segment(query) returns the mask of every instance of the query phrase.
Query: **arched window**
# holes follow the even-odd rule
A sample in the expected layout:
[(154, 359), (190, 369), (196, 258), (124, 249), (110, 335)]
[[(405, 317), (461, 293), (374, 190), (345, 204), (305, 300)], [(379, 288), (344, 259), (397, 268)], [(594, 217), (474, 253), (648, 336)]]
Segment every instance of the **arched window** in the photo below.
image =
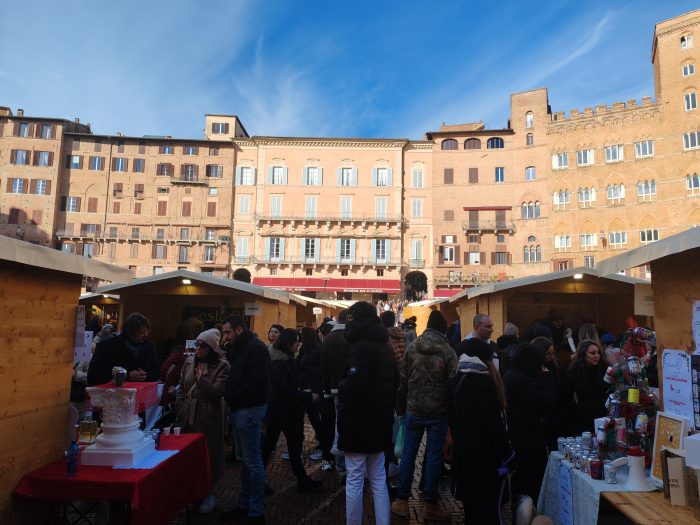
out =
[(456, 140), (452, 139), (447, 139), (442, 141), (441, 145), (441, 149), (444, 150), (457, 150), (458, 148), (458, 143)]
[(531, 181), (536, 179), (536, 170), (534, 166), (527, 166), (525, 172), (525, 180), (527, 181)]
[(530, 261), (530, 250), (528, 246), (524, 246), (523, 251), (523, 259), (524, 263), (529, 263)]
[(540, 202), (538, 201), (537, 200), (534, 204), (534, 216), (535, 218), (539, 218), (540, 216)]
[(464, 145), (464, 149), (466, 150), (477, 149), (481, 149), (481, 143), (480, 139), (476, 138), (470, 138), (465, 140)]
[(500, 149), (504, 148), (504, 142), (502, 138), (498, 137), (492, 137), (487, 140), (487, 149)]
[(693, 44), (692, 35), (688, 34), (690, 35), (683, 35), (680, 39), (680, 45), (682, 49), (692, 48)]
[(525, 116), (525, 127), (528, 128), (532, 128), (534, 125), (534, 116), (532, 112), (528, 111)]
[(527, 203), (522, 203), (521, 208), (521, 219), (527, 219), (528, 217), (528, 207)]
[(534, 141), (533, 135), (532, 133), (528, 133), (526, 136), (526, 145), (528, 146), (533, 145)]
[(542, 250), (541, 246), (538, 245), (536, 248), (536, 260), (537, 262), (541, 262), (542, 260)]
[(654, 179), (650, 180), (638, 181), (637, 188), (638, 197), (640, 197), (645, 200), (649, 200), (652, 196), (656, 194), (656, 183)]
[(695, 71), (695, 66), (693, 62), (689, 62), (682, 65), (682, 75), (685, 77), (694, 75)]
[(536, 246), (532, 244), (530, 245), (525, 245), (523, 248), (523, 259), (524, 263), (530, 263), (541, 262), (542, 258), (542, 250), (540, 245)]
[(536, 237), (534, 236), (528, 236), (527, 242), (532, 243), (536, 242)]
[(687, 175), (686, 180), (686, 189), (691, 190), (700, 188), (700, 176), (696, 173), (695, 173), (691, 176), (692, 175)]
[(530, 261), (532, 262), (536, 262), (536, 250), (534, 246), (530, 246), (529, 250), (530, 252)]

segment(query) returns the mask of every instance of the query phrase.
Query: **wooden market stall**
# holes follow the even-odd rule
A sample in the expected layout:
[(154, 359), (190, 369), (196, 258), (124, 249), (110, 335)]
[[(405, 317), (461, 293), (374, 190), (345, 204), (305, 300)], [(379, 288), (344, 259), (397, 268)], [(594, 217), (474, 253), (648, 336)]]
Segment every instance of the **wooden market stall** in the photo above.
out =
[(449, 304), (449, 298), (436, 298), (407, 304), (403, 309), (403, 318), (406, 319), (413, 316), (416, 316), (416, 332), (419, 336), (426, 329), (429, 316), (433, 310), (439, 310), (445, 317), (450, 326), (459, 319), (459, 315), (454, 304)]
[[(565, 324), (576, 328), (585, 320), (590, 319), (597, 325), (613, 333), (623, 332), (626, 328), (625, 321), (627, 317), (634, 314), (634, 301), (635, 285), (648, 285), (648, 281), (615, 274), (602, 277), (596, 269), (583, 267), (485, 285), (464, 290), (450, 299), (450, 303), (455, 305), (460, 319), (462, 338), (472, 330), (473, 317), (479, 313), (488, 314), (494, 321), (493, 341), (502, 334), (507, 321), (519, 327), (521, 334), (534, 320), (546, 318), (551, 308), (555, 308), (562, 316)], [(642, 324), (650, 324), (651, 320), (643, 319)]]
[(316, 328), (320, 326), (324, 318), (329, 317), (337, 317), (338, 312), (343, 308), (339, 305), (330, 303), (329, 301), (312, 298), (290, 292), (289, 297), (297, 303), (296, 314), (296, 323), (295, 327), (311, 327)]
[(290, 298), (289, 293), (234, 280), (183, 270), (178, 270), (134, 280), (126, 284), (116, 284), (99, 288), (97, 292), (105, 294), (118, 294), (120, 298), (120, 320), (137, 311), (146, 316), (151, 321), (151, 332), (149, 337), (158, 347), (169, 341), (174, 341), (179, 324), (193, 313), (202, 321), (205, 328), (215, 327), (228, 315), (235, 314), (245, 316), (249, 323), (249, 328), (265, 340), (267, 329), (273, 322), (286, 326), (296, 326), (296, 307), (301, 303)]
[(22, 476), (49, 462), (62, 457), (66, 446), (66, 430), (76, 330), (78, 301), (84, 276), (110, 281), (129, 282), (132, 273), (127, 269), (6, 237), (0, 236), (0, 309), (4, 322), (0, 324), (0, 398), (2, 406), (0, 420), (0, 463), (3, 467), (0, 477), (0, 523), (27, 523), (29, 518), (21, 514), (23, 506), (14, 504), (9, 495)]
[(87, 316), (93, 315), (97, 315), (101, 325), (108, 321), (118, 324), (119, 314), (119, 295), (95, 293), (89, 293), (80, 296), (79, 304), (85, 306)]

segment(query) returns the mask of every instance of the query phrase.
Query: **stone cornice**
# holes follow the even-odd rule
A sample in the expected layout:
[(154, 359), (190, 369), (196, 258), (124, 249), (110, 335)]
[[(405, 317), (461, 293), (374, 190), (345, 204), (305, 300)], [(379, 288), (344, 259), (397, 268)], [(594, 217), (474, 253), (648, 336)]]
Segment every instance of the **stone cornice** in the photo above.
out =
[(423, 141), (419, 142), (409, 142), (405, 145), (404, 149), (408, 151), (409, 150), (427, 150), (432, 151), (434, 144), (432, 141)]
[(624, 108), (617, 110), (610, 109), (602, 113), (595, 113), (587, 115), (581, 114), (574, 118), (569, 118), (546, 124), (546, 135), (571, 132), (576, 132), (586, 126), (591, 126), (599, 128), (620, 125), (637, 125), (641, 119), (647, 116), (651, 119), (657, 118), (661, 113), (661, 104), (656, 103), (648, 106), (629, 108)]
[[(253, 144), (261, 146), (281, 146), (304, 147), (331, 148), (343, 147), (348, 148), (404, 148), (409, 141), (406, 139), (388, 139), (348, 138), (319, 138), (315, 137), (311, 138), (299, 137), (265, 137), (255, 136), (250, 139)], [(236, 141), (241, 145), (245, 144), (249, 141)]]
[(675, 25), (656, 33), (656, 37), (665, 36), (673, 33), (687, 30), (690, 28), (700, 25), (700, 19), (694, 19), (696, 20), (689, 21), (680, 25)]

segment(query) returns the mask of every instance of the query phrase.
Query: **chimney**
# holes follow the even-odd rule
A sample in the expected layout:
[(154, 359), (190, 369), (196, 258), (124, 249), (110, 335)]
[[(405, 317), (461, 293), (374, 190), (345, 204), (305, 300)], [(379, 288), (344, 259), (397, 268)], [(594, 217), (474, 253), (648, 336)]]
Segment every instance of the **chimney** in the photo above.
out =
[(24, 110), (20, 108), (18, 108), (17, 111), (17, 116), (19, 117), (23, 117), (24, 113)]
[(79, 118), (77, 116), (75, 119), (74, 117), (74, 122), (77, 124), (81, 123), (80, 122)]

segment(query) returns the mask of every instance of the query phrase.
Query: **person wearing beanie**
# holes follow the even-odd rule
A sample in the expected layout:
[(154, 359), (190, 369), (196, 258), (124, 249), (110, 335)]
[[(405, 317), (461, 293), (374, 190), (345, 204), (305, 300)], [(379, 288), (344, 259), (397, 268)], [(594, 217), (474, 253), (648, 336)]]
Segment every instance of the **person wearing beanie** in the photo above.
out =
[(371, 486), (374, 499), (375, 520), (378, 525), (390, 525), (390, 502), (386, 480), (384, 451), (391, 447), (394, 416), (394, 402), (398, 373), (391, 348), (389, 344), (387, 331), (377, 315), (375, 306), (366, 302), (357, 302), (348, 309), (344, 335), (350, 347), (344, 373), (338, 384), (339, 398), (338, 423), (338, 449), (345, 452), (346, 480), (346, 524), (351, 525), (361, 525), (363, 521), (363, 502), (364, 480), (366, 474)]
[(455, 375), (457, 368), (457, 355), (446, 338), (447, 322), (439, 311), (433, 310), (429, 316), (427, 328), (408, 348), (401, 363), (400, 372), (400, 385), (398, 390), (396, 411), (399, 416), (404, 416), (404, 445), (399, 469), (396, 500), (392, 503), (392, 513), (408, 518), (408, 500), (411, 490), (416, 458), (423, 434), (428, 433), (424, 456), (425, 472), (423, 479), (423, 492), (425, 503), (423, 514), (426, 520), (449, 520), (449, 515), (438, 506), (438, 484), (442, 471), (442, 452), (448, 425), (447, 420), (448, 398), (447, 386), (449, 378)]
[(218, 329), (213, 328), (200, 333), (197, 337), (195, 353), (187, 358), (182, 368), (181, 377), (175, 404), (177, 414), (176, 423), (185, 432), (203, 433), (207, 441), (211, 468), (212, 488), (200, 506), (200, 513), (210, 513), (215, 505), (215, 491), (216, 485), (223, 475), (225, 467), (224, 436), (225, 407), (224, 392), (230, 369), (228, 361), (221, 359), (218, 352), (221, 335)]
[(517, 326), (509, 322), (507, 322), (502, 336), (498, 337), (497, 341), (497, 345), (501, 352), (503, 362), (501, 368), (502, 373), (506, 373), (517, 353), (519, 341), (519, 330)]
[(474, 338), (465, 342), (465, 352), (460, 356), (458, 372), (448, 383), (449, 407), (448, 415), (453, 441), (453, 453), (451, 473), (454, 497), (463, 502), (465, 524), (498, 525), (499, 500), (500, 488), (505, 479), (499, 475), (499, 468), (507, 464), (507, 460), (512, 456), (504, 416), (506, 401), (500, 374), (493, 363), (493, 353), (490, 346), (482, 340)]

